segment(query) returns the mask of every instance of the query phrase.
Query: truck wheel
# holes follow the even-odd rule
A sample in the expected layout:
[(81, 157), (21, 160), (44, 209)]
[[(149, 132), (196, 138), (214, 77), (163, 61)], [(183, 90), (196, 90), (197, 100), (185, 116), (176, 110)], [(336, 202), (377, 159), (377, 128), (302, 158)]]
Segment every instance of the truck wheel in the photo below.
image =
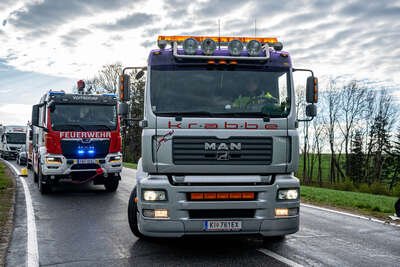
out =
[(115, 192), (117, 189), (119, 185), (119, 177), (109, 177), (104, 179), (106, 179), (106, 180), (104, 184), (105, 188), (107, 192)]
[(395, 204), (395, 209), (397, 217), (400, 217), (400, 197)]
[(132, 191), (130, 197), (128, 205), (128, 219), (130, 228), (132, 232), (135, 236), (139, 238), (143, 238), (144, 236), (139, 230), (138, 226), (137, 215), (138, 213), (137, 204), (135, 201), (137, 194), (136, 190), (137, 192), (136, 186)]
[(44, 177), (44, 176), (41, 171), (40, 166), (38, 169), (39, 172), (38, 177), (38, 185), (40, 193), (44, 195), (47, 194), (51, 193), (52, 189), (50, 183), (49, 185), (49, 181), (46, 181), (46, 184), (43, 184), (42, 181)]

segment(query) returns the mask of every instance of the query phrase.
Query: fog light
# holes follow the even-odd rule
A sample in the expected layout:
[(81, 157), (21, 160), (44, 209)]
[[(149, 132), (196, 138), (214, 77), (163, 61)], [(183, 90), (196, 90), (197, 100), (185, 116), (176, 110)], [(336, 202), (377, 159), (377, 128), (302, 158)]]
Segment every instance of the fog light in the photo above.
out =
[(208, 38), (203, 41), (201, 45), (202, 50), (205, 55), (212, 55), (216, 49), (217, 46), (215, 41), (211, 39)]
[(194, 55), (196, 52), (198, 48), (198, 41), (193, 38), (187, 38), (183, 43), (183, 47), (185, 54), (192, 55)]
[(289, 214), (289, 210), (286, 208), (276, 208), (275, 211), (275, 216), (280, 217), (284, 216), (288, 216)]
[(152, 218), (156, 218), (163, 219), (168, 218), (168, 210), (166, 209), (143, 209), (143, 213), (142, 213), (144, 217)]
[(247, 47), (246, 48), (250, 56), (258, 56), (260, 53), (262, 49), (262, 46), (260, 42), (256, 40), (251, 40), (247, 45)]
[(154, 217), (157, 218), (168, 218), (168, 210), (166, 209), (155, 209), (154, 212)]
[(228, 45), (228, 50), (232, 56), (239, 56), (243, 49), (243, 43), (238, 40), (232, 40)]

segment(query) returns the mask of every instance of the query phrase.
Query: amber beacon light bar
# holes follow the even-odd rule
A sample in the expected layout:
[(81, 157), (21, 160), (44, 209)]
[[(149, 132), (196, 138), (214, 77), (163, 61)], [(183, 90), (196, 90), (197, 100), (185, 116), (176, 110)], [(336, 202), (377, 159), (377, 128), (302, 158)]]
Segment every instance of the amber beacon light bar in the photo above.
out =
[[(211, 36), (158, 36), (158, 45), (161, 50), (165, 49), (167, 45), (171, 45), (174, 57), (184, 59), (186, 58), (191, 59), (224, 59), (247, 60), (267, 60), (270, 56), (270, 48), (278, 51), (282, 50), (283, 46), (275, 37), (229, 37), (223, 36), (219, 37)], [(229, 54), (217, 53), (217, 46), (220, 50), (221, 45), (227, 47)], [(184, 54), (178, 53), (178, 46), (181, 46)]]

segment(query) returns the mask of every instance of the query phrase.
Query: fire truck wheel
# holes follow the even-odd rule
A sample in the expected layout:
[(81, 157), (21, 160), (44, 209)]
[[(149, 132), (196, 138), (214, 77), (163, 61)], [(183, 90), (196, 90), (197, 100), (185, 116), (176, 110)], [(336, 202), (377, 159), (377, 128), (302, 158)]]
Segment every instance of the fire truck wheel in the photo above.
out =
[(128, 219), (130, 228), (132, 232), (135, 236), (139, 238), (143, 238), (144, 237), (142, 233), (140, 233), (138, 226), (137, 217), (138, 211), (137, 206), (137, 202), (136, 204), (135, 199), (137, 195), (137, 191), (136, 186), (132, 191), (130, 197), (128, 205)]
[(106, 180), (104, 184), (105, 188), (107, 192), (115, 192), (117, 190), (119, 183), (119, 178), (117, 177), (108, 177), (110, 178), (106, 178)]
[(38, 178), (38, 185), (40, 193), (44, 195), (44, 194), (48, 194), (52, 192), (51, 184), (49, 184), (49, 181), (46, 181), (46, 184), (43, 184), (42, 181), (44, 177), (44, 176), (41, 171), (39, 166), (38, 171), (39, 171)]

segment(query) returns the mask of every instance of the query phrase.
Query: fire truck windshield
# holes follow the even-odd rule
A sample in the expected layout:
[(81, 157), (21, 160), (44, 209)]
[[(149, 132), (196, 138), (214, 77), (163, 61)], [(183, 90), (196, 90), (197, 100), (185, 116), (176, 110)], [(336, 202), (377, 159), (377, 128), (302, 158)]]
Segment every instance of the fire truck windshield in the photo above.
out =
[(207, 69), (191, 68), (185, 69), (179, 68), (178, 70), (159, 66), (153, 66), (151, 73), (151, 103), (154, 113), (161, 116), (177, 115), (210, 116), (253, 116), (286, 117), (290, 110), (290, 73), (288, 69), (279, 68), (269, 69), (250, 69), (242, 68), (228, 69)]
[(26, 134), (24, 133), (7, 133), (6, 135), (6, 139), (8, 144), (25, 144), (26, 140)]
[(50, 115), (51, 125), (53, 130), (59, 130), (63, 131), (68, 130), (89, 130), (93, 131), (98, 130), (115, 130), (117, 123), (117, 115), (116, 106), (108, 105), (70, 104), (56, 104)]

